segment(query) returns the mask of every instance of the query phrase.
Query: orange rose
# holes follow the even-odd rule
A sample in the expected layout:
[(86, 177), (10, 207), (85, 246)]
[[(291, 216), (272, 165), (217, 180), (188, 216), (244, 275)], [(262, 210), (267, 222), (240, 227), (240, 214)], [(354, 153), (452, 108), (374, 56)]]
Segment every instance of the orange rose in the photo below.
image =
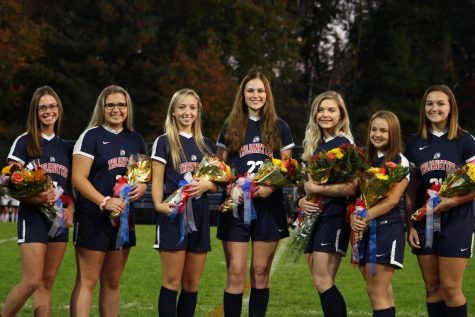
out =
[(22, 174), (18, 172), (14, 172), (11, 177), (12, 182), (17, 185), (22, 183), (23, 179)]

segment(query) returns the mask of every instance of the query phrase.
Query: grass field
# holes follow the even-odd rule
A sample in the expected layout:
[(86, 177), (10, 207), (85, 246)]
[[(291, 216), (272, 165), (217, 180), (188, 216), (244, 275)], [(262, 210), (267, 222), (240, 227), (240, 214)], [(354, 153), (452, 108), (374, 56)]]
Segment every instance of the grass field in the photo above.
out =
[[(151, 248), (154, 241), (154, 225), (137, 225), (138, 245), (131, 252), (121, 284), (121, 316), (157, 316), (157, 299), (161, 281), (159, 254)], [(280, 243), (273, 266), (271, 282), (271, 295), (267, 316), (322, 316), (319, 299), (312, 285), (311, 278), (303, 257), (296, 263), (291, 262), (287, 253), (288, 238)], [(222, 297), (225, 280), (225, 264), (221, 244), (217, 239), (212, 238), (213, 251), (209, 254), (200, 289), (196, 316), (222, 316)], [(393, 284), (398, 316), (426, 316), (424, 297), (425, 291), (415, 257), (406, 250), (405, 269), (396, 272)], [(9, 223), (0, 223), (0, 300), (3, 306), (3, 301), (9, 291), (20, 279), (19, 250), (16, 244), (16, 225)], [(349, 316), (371, 316), (371, 310), (362, 279), (358, 270), (350, 265), (346, 256), (338, 274), (337, 284), (346, 300)], [(68, 316), (69, 297), (73, 286), (75, 273), (73, 246), (70, 244), (60, 269), (54, 290), (53, 316)], [(464, 286), (465, 295), (469, 301), (469, 316), (475, 317), (475, 265), (472, 259), (465, 273)], [(18, 316), (32, 316), (30, 300)], [(97, 301), (96, 296), (91, 316), (98, 316)], [(246, 296), (244, 302), (243, 315), (247, 316)], [(212, 227), (212, 235), (214, 238), (216, 230)]]

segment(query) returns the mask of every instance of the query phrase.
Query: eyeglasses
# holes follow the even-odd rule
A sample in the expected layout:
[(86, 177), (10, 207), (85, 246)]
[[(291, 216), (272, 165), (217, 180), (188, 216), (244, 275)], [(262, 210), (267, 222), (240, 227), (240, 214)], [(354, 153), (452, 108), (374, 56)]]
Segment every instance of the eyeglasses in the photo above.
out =
[(56, 110), (58, 107), (58, 105), (54, 103), (53, 104), (45, 105), (38, 105), (38, 107), (37, 107), (40, 113), (41, 112), (45, 112), (49, 110)]
[(106, 103), (104, 107), (108, 110), (112, 110), (116, 107), (121, 110), (123, 110), (127, 108), (127, 104), (125, 103)]

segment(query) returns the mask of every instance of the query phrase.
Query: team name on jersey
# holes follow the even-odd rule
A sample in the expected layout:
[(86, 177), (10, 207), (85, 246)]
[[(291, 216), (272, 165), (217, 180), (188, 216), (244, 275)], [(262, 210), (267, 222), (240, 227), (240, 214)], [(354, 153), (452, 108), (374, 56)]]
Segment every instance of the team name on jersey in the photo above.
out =
[(127, 167), (128, 163), (128, 157), (115, 157), (109, 160), (108, 161), (108, 170), (111, 170), (117, 168)]
[(199, 163), (197, 162), (184, 162), (179, 165), (179, 173), (182, 174), (189, 172), (194, 172), (195, 170), (199, 165)]
[(62, 165), (55, 163), (48, 162), (48, 163), (41, 164), (42, 168), (44, 169), (46, 173), (51, 174), (57, 174), (63, 177), (63, 178), (67, 178), (68, 174), (68, 168)]
[(273, 154), (264, 144), (260, 143), (253, 143), (251, 144), (247, 144), (242, 146), (239, 150), (239, 154), (240, 158), (241, 158), (246, 155), (251, 154), (263, 154), (269, 157), (273, 157)]
[(420, 170), (423, 176), (425, 174), (428, 172), (436, 170), (445, 171), (449, 174), (453, 172), (456, 168), (456, 167), (455, 163), (445, 160), (431, 160), (427, 162), (422, 164), (421, 163)]

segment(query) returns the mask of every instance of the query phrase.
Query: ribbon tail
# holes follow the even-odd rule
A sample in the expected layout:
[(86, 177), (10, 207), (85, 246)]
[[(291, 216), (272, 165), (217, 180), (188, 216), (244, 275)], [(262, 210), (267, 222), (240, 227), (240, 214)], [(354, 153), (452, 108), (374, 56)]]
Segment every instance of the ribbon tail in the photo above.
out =
[(377, 224), (375, 220), (371, 220), (370, 222), (369, 243), (369, 272), (371, 276), (375, 276), (376, 272), (376, 264), (377, 242)]
[(188, 229), (189, 227), (190, 232), (198, 231), (196, 226), (193, 213), (192, 201), (190, 198), (187, 203), (186, 209), (187, 219)]

